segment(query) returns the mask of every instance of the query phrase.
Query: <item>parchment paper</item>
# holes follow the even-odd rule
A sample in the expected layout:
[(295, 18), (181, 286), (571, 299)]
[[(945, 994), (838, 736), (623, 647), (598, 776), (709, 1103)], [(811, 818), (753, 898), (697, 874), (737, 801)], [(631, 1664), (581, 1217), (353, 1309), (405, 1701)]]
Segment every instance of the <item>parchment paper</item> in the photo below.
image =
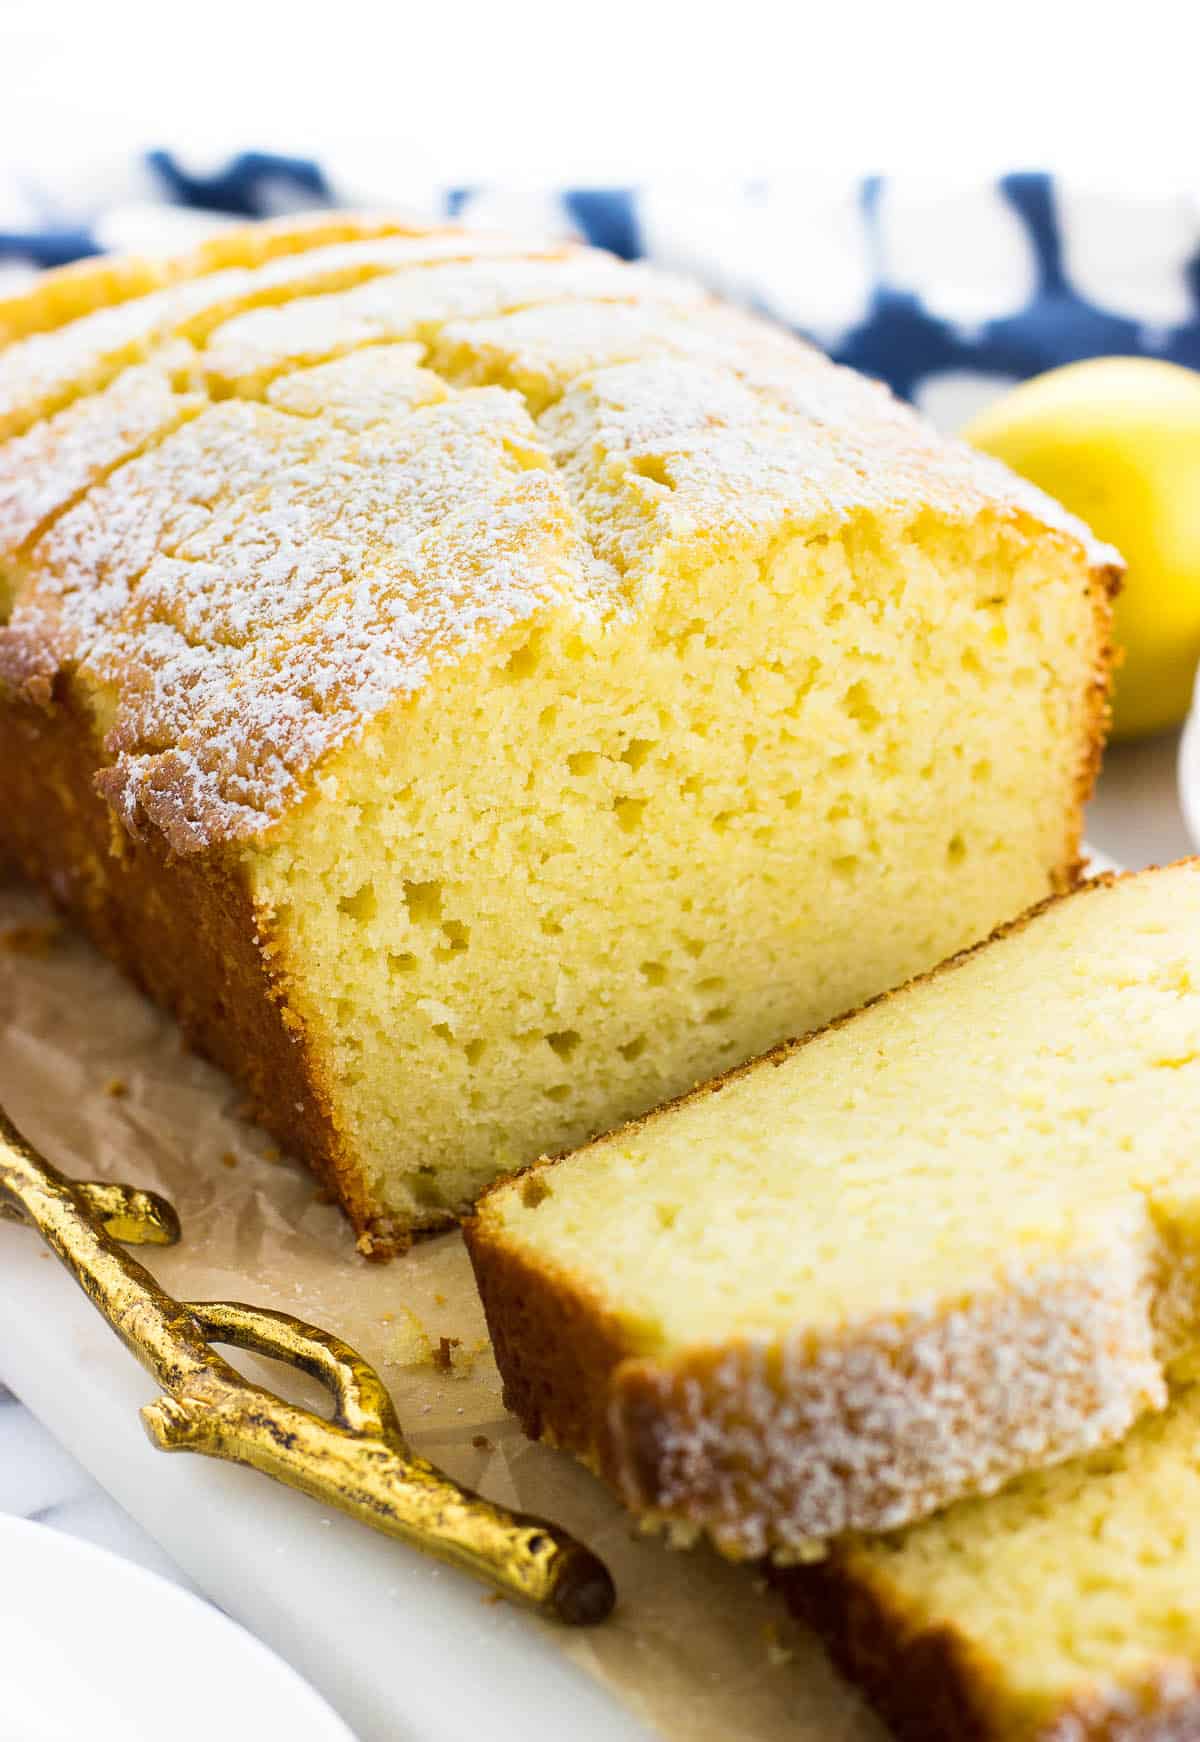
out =
[[(144, 1259), (169, 1291), (182, 1298), (231, 1298), (284, 1308), (343, 1337), (379, 1367), (414, 1448), (486, 1495), (563, 1523), (605, 1557), (618, 1584), (619, 1610), (605, 1626), (582, 1633), (530, 1620), (672, 1742), (881, 1742), (884, 1732), (829, 1668), (818, 1645), (789, 1619), (752, 1569), (729, 1566), (708, 1550), (676, 1552), (641, 1536), (603, 1486), (567, 1456), (528, 1442), (505, 1411), (465, 1250), (457, 1233), (418, 1244), (409, 1256), (382, 1267), (363, 1262), (337, 1209), (320, 1201), (313, 1179), (240, 1116), (237, 1087), (183, 1047), (178, 1030), (73, 933), (60, 927), (34, 894), (0, 876), (0, 1101), (47, 1157), (77, 1177), (111, 1178), (160, 1190), (172, 1199), (182, 1219), (184, 1242), (172, 1251), (149, 1250)], [(438, 1372), (428, 1356), (443, 1337), (455, 1339), (450, 1373)]]

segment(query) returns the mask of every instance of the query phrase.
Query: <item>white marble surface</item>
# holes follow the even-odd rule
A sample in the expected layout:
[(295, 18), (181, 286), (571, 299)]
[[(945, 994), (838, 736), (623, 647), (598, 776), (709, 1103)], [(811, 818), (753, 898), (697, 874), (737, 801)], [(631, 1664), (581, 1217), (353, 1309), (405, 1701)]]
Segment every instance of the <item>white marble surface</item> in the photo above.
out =
[(0, 1511), (49, 1525), (103, 1547), (189, 1588), (195, 1587), (156, 1542), (118, 1505), (6, 1387), (0, 1384)]
[[(190, 1582), (159, 1546), (6, 1389), (0, 1386), (0, 1511), (37, 1520), (102, 1545), (185, 1585)], [(1191, 851), (1178, 803), (1175, 780), (1176, 748), (1172, 739), (1158, 739), (1150, 743), (1111, 751), (1089, 818), (1089, 837), (1093, 844), (1123, 864), (1134, 866), (1168, 861)]]

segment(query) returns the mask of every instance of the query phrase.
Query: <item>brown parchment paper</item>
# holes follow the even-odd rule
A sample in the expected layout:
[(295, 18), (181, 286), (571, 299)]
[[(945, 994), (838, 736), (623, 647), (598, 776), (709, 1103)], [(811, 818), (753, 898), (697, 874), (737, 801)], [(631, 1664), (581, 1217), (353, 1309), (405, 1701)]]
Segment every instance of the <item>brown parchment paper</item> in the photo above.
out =
[[(465, 1250), (457, 1233), (429, 1240), (389, 1266), (370, 1266), (358, 1256), (338, 1210), (319, 1201), (313, 1179), (240, 1116), (237, 1087), (183, 1047), (178, 1030), (25, 888), (0, 877), (0, 1101), (47, 1157), (78, 1177), (112, 1178), (164, 1191), (179, 1210), (185, 1238), (174, 1251), (150, 1251), (145, 1260), (169, 1291), (182, 1298), (233, 1298), (286, 1309), (345, 1338), (379, 1368), (414, 1448), (488, 1497), (559, 1520), (603, 1555), (617, 1580), (620, 1604), (610, 1623), (579, 1633), (533, 1619), (554, 1643), (672, 1742), (881, 1742), (884, 1732), (828, 1666), (817, 1643), (790, 1620), (753, 1570), (725, 1564), (709, 1550), (676, 1552), (641, 1536), (605, 1488), (567, 1456), (528, 1442), (505, 1411)], [(451, 1373), (438, 1372), (423, 1352), (422, 1334), (435, 1349), (441, 1337), (458, 1338)]]

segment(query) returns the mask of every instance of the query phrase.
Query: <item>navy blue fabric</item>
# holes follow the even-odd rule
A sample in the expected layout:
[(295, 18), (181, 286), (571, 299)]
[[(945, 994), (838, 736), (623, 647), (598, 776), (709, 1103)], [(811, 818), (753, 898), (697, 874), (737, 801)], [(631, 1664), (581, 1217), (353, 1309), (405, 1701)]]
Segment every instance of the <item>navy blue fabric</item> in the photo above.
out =
[[(848, 308), (841, 330), (808, 331), (838, 360), (881, 378), (908, 399), (939, 377), (963, 371), (981, 376), (1020, 379), (1080, 358), (1112, 353), (1161, 357), (1200, 368), (1200, 235), (1194, 253), (1175, 274), (1168, 305), (1191, 299), (1186, 318), (1161, 325), (1095, 299), (1072, 282), (1067, 266), (1059, 188), (1048, 173), (1019, 173), (981, 187), (981, 199), (1005, 203), (1019, 222), (1033, 265), (1032, 292), (1019, 306), (967, 324), (934, 312), (930, 288), (892, 280), (879, 215), (889, 185), (884, 177), (866, 178), (857, 189), (865, 257), (874, 265), (865, 307)], [(155, 150), (144, 160), (166, 203), (246, 218), (347, 202), (347, 194), (321, 163), (306, 158), (246, 150), (206, 173), (191, 172), (169, 151)], [(641, 213), (639, 189), (612, 187), (553, 192), (562, 233), (572, 232), (627, 259), (655, 257)], [(0, 232), (0, 267), (7, 261), (46, 267), (97, 252), (102, 244), (89, 224), (36, 223), (27, 231)], [(469, 218), (473, 198), (487, 193), (493, 221), (500, 192), (461, 186), (442, 189), (429, 214)], [(725, 261), (700, 245), (695, 251), (700, 270), (731, 268), (748, 300), (777, 314), (771, 295), (761, 295), (742, 261)], [(788, 295), (788, 308), (803, 310), (807, 258), (804, 235), (796, 235), (795, 295)], [(760, 207), (770, 199), (770, 183), (748, 183), (742, 191), (714, 196)], [(521, 196), (513, 194), (514, 229), (529, 231)], [(703, 206), (692, 200), (689, 217), (703, 239)], [(953, 231), (938, 240), (953, 267)], [(95, 230), (103, 231), (103, 214), (96, 215)], [(784, 255), (784, 275), (791, 275), (790, 259)]]
[[(1155, 333), (1146, 324), (1102, 308), (1079, 293), (1069, 281), (1063, 264), (1061, 232), (1052, 177), (1040, 172), (1004, 176), (998, 186), (1025, 226), (1038, 270), (1035, 296), (1020, 310), (966, 331), (931, 315), (917, 294), (879, 278), (867, 318), (831, 348), (836, 360), (886, 380), (902, 397), (915, 398), (916, 389), (931, 377), (956, 369), (1021, 379), (1070, 362), (1099, 355), (1149, 355), (1196, 366), (1200, 363), (1200, 248), (1188, 271), (1194, 311), (1191, 320)], [(875, 231), (882, 178), (871, 178), (862, 188), (863, 217), (874, 244), (873, 259), (882, 257)]]
[(336, 202), (321, 167), (313, 160), (254, 151), (239, 153), (218, 171), (207, 175), (189, 175), (169, 152), (157, 149), (147, 154), (147, 164), (163, 183), (168, 200), (180, 205), (249, 218), (271, 216), (280, 209), (281, 195), (289, 192), (315, 204), (328, 205)]
[(629, 189), (595, 189), (567, 191), (563, 197), (565, 207), (585, 240), (594, 246), (606, 249), (628, 261), (640, 258), (643, 252), (636, 216), (634, 192)]
[(15, 232), (0, 231), (0, 261), (15, 260), (43, 268), (55, 267), (102, 252), (94, 238), (85, 229), (65, 228), (46, 229)]

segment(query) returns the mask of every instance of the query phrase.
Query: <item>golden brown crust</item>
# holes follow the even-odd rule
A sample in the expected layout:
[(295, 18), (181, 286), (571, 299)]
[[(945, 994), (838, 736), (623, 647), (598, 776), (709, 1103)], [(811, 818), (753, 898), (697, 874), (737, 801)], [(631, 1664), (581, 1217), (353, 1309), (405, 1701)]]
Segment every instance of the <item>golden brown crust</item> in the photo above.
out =
[(770, 1568), (767, 1575), (783, 1595), (793, 1613), (818, 1634), (840, 1672), (861, 1686), (902, 1742), (1000, 1742), (980, 1697), (981, 1667), (973, 1663), (965, 1641), (947, 1627), (915, 1629), (901, 1610), (891, 1605), (877, 1585), (853, 1577), (836, 1554), (824, 1562), (793, 1569)]
[(818, 1634), (839, 1670), (862, 1688), (901, 1742), (1193, 1742), (1200, 1733), (1200, 1667), (1165, 1663), (1139, 1675), (1133, 1685), (1082, 1685), (1054, 1710), (1030, 1721), (1012, 1716), (1014, 1706), (1003, 1698), (1004, 1671), (950, 1623), (921, 1626), (908, 1615), (897, 1593), (888, 1593), (881, 1580), (855, 1572), (853, 1551), (809, 1566), (767, 1571), (795, 1615)]
[(1058, 893), (1068, 893), (1079, 879), (1082, 869), (1078, 848), (1081, 843), (1085, 809), (1094, 792), (1111, 721), (1111, 701), (1113, 680), (1119, 657), (1112, 638), (1114, 602), (1123, 585), (1124, 569), (1116, 564), (1102, 564), (1089, 570), (1089, 583), (1093, 607), (1097, 644), (1092, 678), (1086, 695), (1084, 741), (1076, 785), (1076, 809), (1073, 825), (1076, 850), (1073, 861), (1055, 887)]
[(467, 1224), (467, 1243), (481, 1291), (495, 1357), (504, 1381), (504, 1401), (532, 1439), (546, 1438), (577, 1453), (585, 1462), (611, 1476), (614, 1452), (607, 1431), (607, 1406), (610, 1380), (618, 1365), (634, 1351), (621, 1327), (567, 1277), (553, 1277), (499, 1239), (476, 1217)]
[(371, 1256), (386, 1256), (397, 1244), (394, 1230), (381, 1223), (341, 1145), (301, 1035), (290, 1023), (273, 962), (275, 945), (263, 915), (256, 913), (236, 861), (213, 854), (190, 860), (173, 859), (159, 836), (134, 840), (118, 828), (92, 781), (104, 759), (87, 715), (61, 688), (44, 707), (0, 692), (0, 854), (38, 883), (143, 990), (174, 1013), (190, 1043), (244, 1084), (254, 1116), (337, 1192)]

